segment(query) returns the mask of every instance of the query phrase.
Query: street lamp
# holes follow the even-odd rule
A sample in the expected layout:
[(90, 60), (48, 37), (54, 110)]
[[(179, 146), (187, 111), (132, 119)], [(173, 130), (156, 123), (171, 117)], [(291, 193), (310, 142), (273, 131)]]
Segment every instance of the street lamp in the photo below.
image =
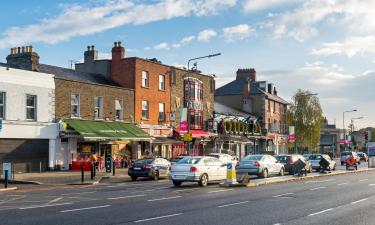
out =
[(344, 137), (343, 137), (344, 139), (344, 143), (343, 148), (344, 152), (346, 147), (345, 138), (345, 133), (346, 133), (345, 129), (346, 131), (345, 126), (345, 113), (356, 112), (357, 110), (358, 109), (354, 109), (352, 110), (344, 111), (343, 114), (343, 133)]
[[(187, 75), (188, 81), (188, 88), (187, 109), (187, 121), (188, 125), (187, 130), (188, 134), (190, 134), (190, 124), (191, 116), (190, 111), (191, 99), (191, 92), (190, 87), (191, 89), (190, 80), (190, 62), (205, 58), (210, 58), (214, 57), (219, 56), (222, 54), (220, 53), (215, 53), (217, 54), (212, 54), (204, 56), (193, 58), (189, 59), (187, 65), (188, 63), (188, 77)], [(187, 154), (190, 155), (190, 142), (187, 142)]]

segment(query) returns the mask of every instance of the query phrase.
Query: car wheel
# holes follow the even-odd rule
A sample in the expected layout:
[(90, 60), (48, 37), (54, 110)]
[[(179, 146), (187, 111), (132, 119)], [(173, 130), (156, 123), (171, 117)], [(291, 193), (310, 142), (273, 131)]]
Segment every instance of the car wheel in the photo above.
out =
[(173, 181), (174, 186), (179, 187), (181, 186), (182, 182), (181, 181), (177, 181), (173, 180), (172, 183)]
[(157, 171), (155, 171), (152, 178), (154, 179), (152, 180), (158, 181), (159, 179), (159, 172)]
[(262, 173), (261, 176), (263, 178), (267, 178), (268, 176), (268, 170), (265, 168)]
[(199, 184), (200, 186), (205, 187), (208, 185), (208, 175), (207, 174), (203, 174), (200, 179)]
[(334, 172), (336, 169), (336, 163), (332, 169)]
[(284, 168), (281, 168), (280, 173), (279, 171), (279, 176), (284, 176)]
[(313, 171), (312, 165), (311, 167), (310, 165), (308, 172), (308, 173), (312, 173)]
[(131, 176), (131, 180), (134, 181), (138, 180), (137, 179), (137, 177), (133, 176)]

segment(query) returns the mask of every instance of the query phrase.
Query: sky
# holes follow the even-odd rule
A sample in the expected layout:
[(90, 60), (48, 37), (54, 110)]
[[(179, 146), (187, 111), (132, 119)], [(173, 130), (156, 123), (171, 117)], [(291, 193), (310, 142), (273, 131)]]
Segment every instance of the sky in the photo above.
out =
[(204, 74), (216, 74), (217, 88), (235, 79), (235, 73), (238, 68), (255, 68), (258, 80), (266, 80), (275, 84), (279, 95), (289, 102), (298, 89), (309, 90), (314, 93), (318, 93), (324, 114), (330, 123), (335, 123), (342, 129), (343, 112), (355, 109), (359, 111), (345, 114), (345, 123), (347, 127), (351, 118), (364, 117), (360, 120), (355, 120), (355, 128), (375, 126), (375, 95), (373, 87), (375, 83), (375, 1), (371, 0), (187, 0), (92, 0), (88, 1), (72, 0), (61, 1), (33, 0), (1, 1), (0, 26), (0, 61), (5, 62), (11, 47), (32, 45), (40, 57), (41, 63), (66, 67), (70, 67), (70, 60), (81, 61), (86, 47), (93, 44), (100, 53), (99, 58), (109, 58), (114, 41), (121, 41), (126, 50), (126, 56), (134, 56), (146, 58), (156, 58), (166, 64), (186, 67), (188, 59), (215, 53), (222, 53), (217, 57), (199, 60), (197, 66)]

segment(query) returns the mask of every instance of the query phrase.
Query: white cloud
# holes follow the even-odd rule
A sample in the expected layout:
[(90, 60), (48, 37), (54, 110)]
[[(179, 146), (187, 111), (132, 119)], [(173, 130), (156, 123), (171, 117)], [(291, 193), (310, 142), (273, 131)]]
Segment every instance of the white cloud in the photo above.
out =
[(106, 1), (91, 1), (85, 4), (67, 4), (63, 5), (62, 11), (54, 17), (44, 18), (38, 23), (28, 25), (21, 27), (12, 27), (4, 31), (0, 40), (0, 48), (18, 45), (28, 44), (34, 42), (42, 42), (52, 44), (67, 40), (74, 37), (88, 35), (129, 24), (143, 24), (157, 21), (166, 20), (178, 17), (197, 16), (204, 16), (217, 13), (219, 10), (234, 6), (237, 0), (163, 0), (153, 1), (147, 4), (144, 3), (138, 4), (139, 0), (108, 0)]
[(210, 40), (212, 38), (216, 36), (217, 36), (217, 32), (212, 29), (206, 29), (202, 31), (198, 34), (198, 38), (197, 36), (198, 41), (206, 42)]
[(252, 12), (262, 10), (276, 6), (287, 3), (295, 2), (297, 0), (248, 0), (244, 2), (244, 8), (245, 12)]
[(195, 36), (191, 35), (191, 36), (186, 37), (181, 40), (180, 43), (183, 44), (187, 44), (193, 41), (194, 39), (195, 41)]
[(224, 39), (228, 42), (233, 42), (245, 39), (255, 32), (255, 30), (248, 25), (246, 24), (240, 24), (240, 25), (229, 27), (224, 28), (223, 31)]
[(162, 50), (165, 49), (163, 50), (167, 49), (165, 50), (169, 49), (169, 45), (165, 42), (163, 42), (161, 43), (154, 46), (153, 45), (153, 49), (158, 50)]
[(344, 55), (350, 58), (356, 55), (360, 54), (362, 55), (368, 53), (375, 53), (375, 36), (367, 36), (363, 37), (360, 36), (356, 37), (350, 37), (346, 39), (342, 42), (338, 42), (324, 43), (321, 48), (316, 49), (312, 49), (310, 53), (313, 55), (321, 55), (325, 56), (334, 55)]

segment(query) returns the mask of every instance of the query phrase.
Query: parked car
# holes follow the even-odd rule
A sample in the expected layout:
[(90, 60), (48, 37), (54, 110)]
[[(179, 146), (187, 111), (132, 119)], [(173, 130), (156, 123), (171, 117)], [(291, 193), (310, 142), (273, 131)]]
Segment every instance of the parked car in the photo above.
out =
[(136, 160), (132, 166), (128, 169), (128, 174), (134, 182), (139, 177), (149, 177), (155, 180), (157, 180), (161, 177), (168, 177), (169, 171), (171, 164), (168, 160), (161, 158), (146, 158), (144, 159)]
[(347, 159), (351, 156), (353, 156), (358, 164), (360, 164), (360, 158), (357, 154), (356, 152), (349, 151), (345, 151), (341, 153), (340, 162), (341, 160), (341, 165), (344, 165), (345, 164)]
[(368, 157), (366, 153), (360, 152), (359, 152), (356, 154), (360, 157), (360, 161), (368, 162), (366, 161), (368, 161)]
[(185, 157), (187, 156), (178, 156), (174, 158), (171, 162), (171, 164), (177, 163), (179, 161)]
[(210, 153), (208, 156), (214, 157), (218, 159), (224, 163), (224, 164), (233, 163), (237, 164), (238, 161), (232, 156), (228, 154), (218, 153)]
[(326, 159), (329, 163), (328, 169), (331, 171), (332, 170), (336, 170), (336, 162), (333, 160), (332, 160), (330, 156), (326, 154), (313, 154), (309, 156), (309, 161), (312, 165), (312, 168), (317, 171), (321, 170), (320, 169), (320, 164), (319, 164), (322, 157)]
[(207, 186), (208, 182), (213, 181), (221, 181), (226, 179), (227, 168), (225, 164), (218, 159), (214, 157), (206, 156), (197, 156), (193, 157), (187, 156), (189, 157), (185, 157), (176, 163), (172, 165), (169, 177), (172, 181), (175, 186), (180, 186), (184, 182), (198, 182), (199, 185), (203, 187)]
[(284, 165), (285, 171), (289, 173), (290, 174), (294, 174), (295, 170), (295, 166), (294, 165), (299, 159), (303, 161), (306, 165), (304, 169), (308, 172), (311, 173), (312, 171), (312, 166), (310, 162), (303, 156), (298, 154), (293, 154), (289, 155), (280, 155), (276, 156), (277, 161), (282, 164)]
[(311, 154), (303, 154), (303, 158), (304, 156), (306, 160), (308, 160)]
[(276, 158), (270, 155), (248, 155), (240, 161), (240, 162), (236, 169), (238, 174), (239, 173), (246, 173), (250, 175), (256, 175), (260, 177), (266, 178), (271, 174), (277, 174), (281, 176), (283, 176), (285, 171), (284, 165), (278, 162), (277, 162)]

